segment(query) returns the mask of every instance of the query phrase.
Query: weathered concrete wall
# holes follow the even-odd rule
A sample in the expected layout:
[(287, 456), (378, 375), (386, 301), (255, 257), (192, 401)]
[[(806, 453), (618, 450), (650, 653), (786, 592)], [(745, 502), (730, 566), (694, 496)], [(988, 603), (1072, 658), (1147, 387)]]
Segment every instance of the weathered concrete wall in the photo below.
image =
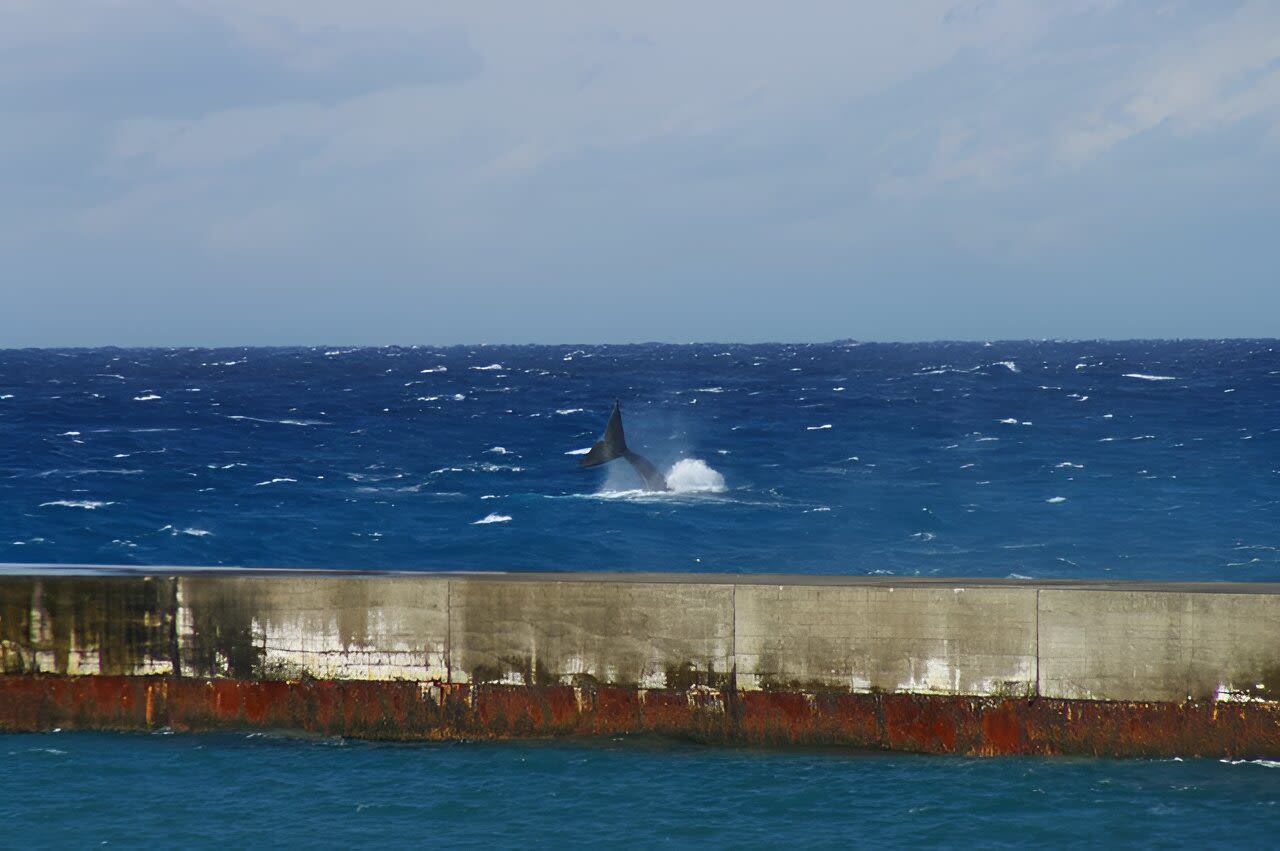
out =
[(919, 587), (908, 582), (897, 586), (765, 585), (736, 585), (735, 641), (738, 688), (745, 689), (972, 695), (1033, 695), (1036, 685), (1036, 589), (1028, 587)]
[(1096, 700), (1138, 700), (1155, 701), (1280, 699), (1280, 597), (1272, 587), (1261, 593), (1205, 593), (1170, 591), (1128, 590), (1121, 586), (1102, 589), (1045, 589), (1039, 592), (1040, 694), (1047, 697)]
[[(435, 738), (492, 734), (544, 734), (654, 729), (732, 741), (833, 742), (972, 753), (1045, 752), (1276, 754), (1280, 749), (1280, 585), (1091, 583), (838, 577), (566, 574), (544, 575), (435, 575), (226, 571), (71, 575), (0, 569), (0, 730), (38, 723), (169, 723), (192, 726), (266, 722), (355, 734)], [(120, 678), (158, 678), (139, 698)], [(207, 681), (206, 691), (187, 689), (186, 681)]]

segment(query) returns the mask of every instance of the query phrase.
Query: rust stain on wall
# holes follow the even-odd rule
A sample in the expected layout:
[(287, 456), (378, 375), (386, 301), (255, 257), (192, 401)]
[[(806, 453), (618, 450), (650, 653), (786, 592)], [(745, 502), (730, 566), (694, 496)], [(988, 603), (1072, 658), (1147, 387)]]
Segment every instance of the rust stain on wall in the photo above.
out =
[(0, 731), (35, 731), (52, 729), (143, 730), (165, 727), (177, 730), (288, 728), (317, 734), (400, 740), (514, 739), (538, 737), (657, 733), (710, 743), (761, 745), (825, 745), (963, 755), (1054, 754), (1244, 758), (1280, 758), (1280, 704), (1191, 702), (1182, 704), (1037, 700), (908, 695), (870, 695), (713, 691), (700, 686), (686, 691), (605, 687), (476, 685), (401, 681), (256, 681), (168, 677), (20, 675), (0, 677)]

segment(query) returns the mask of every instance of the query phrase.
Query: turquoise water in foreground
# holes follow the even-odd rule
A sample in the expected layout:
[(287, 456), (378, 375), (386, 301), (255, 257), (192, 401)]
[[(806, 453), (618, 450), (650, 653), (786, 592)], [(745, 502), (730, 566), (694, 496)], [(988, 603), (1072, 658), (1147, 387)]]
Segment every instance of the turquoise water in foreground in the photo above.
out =
[(1280, 835), (1280, 762), (1154, 761), (1019, 758), (979, 759), (837, 752), (714, 749), (649, 737), (564, 743), (385, 744), (264, 734), (130, 735), (65, 733), (0, 736), (0, 843), (7, 847), (58, 846), (262, 847), (277, 845), (332, 848), (360, 845), (455, 847), (581, 846), (828, 847), (907, 844), (952, 847), (1098, 845), (1274, 847)]

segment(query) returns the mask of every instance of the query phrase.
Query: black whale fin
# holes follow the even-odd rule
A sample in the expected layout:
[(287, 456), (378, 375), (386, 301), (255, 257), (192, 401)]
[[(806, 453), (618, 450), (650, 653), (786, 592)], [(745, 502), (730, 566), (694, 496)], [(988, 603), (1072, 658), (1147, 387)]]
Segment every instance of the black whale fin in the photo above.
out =
[(628, 461), (644, 481), (646, 488), (653, 491), (668, 491), (669, 487), (663, 475), (644, 457), (630, 450), (626, 444), (621, 420), (620, 405), (615, 401), (615, 406), (609, 419), (603, 437), (595, 443), (587, 454), (579, 460), (579, 467), (586, 468), (598, 466), (621, 457)]
[(596, 442), (587, 454), (579, 460), (579, 466), (583, 468), (595, 467), (624, 456), (628, 451), (625, 440), (622, 424), (619, 404), (615, 401), (615, 406), (609, 419), (602, 439)]

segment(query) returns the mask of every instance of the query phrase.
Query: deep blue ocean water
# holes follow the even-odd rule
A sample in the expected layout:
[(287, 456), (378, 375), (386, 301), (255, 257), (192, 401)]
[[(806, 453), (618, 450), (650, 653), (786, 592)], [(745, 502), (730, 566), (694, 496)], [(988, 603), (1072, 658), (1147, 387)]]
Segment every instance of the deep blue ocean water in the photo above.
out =
[[(0, 351), (0, 562), (237, 565), (366, 569), (772, 571), (866, 574), (1280, 581), (1280, 340), (787, 345), (491, 346), (464, 348)], [(0, 844), (319, 845), (366, 843), (779, 845), (1112, 843), (1273, 845), (1280, 834), (1280, 771), (1274, 763), (936, 758), (838, 753), (716, 750), (657, 740), (407, 747), (255, 735), (131, 736), (60, 733), (0, 738)], [(577, 456), (599, 436), (614, 400), (621, 400), (629, 442), (670, 475), (672, 494), (646, 494), (625, 465), (579, 471)]]
[[(0, 351), (0, 561), (490, 570), (804, 571), (825, 573), (1280, 581), (1280, 340), (1223, 341), (767, 345), (497, 346), (462, 348)], [(625, 462), (584, 472), (574, 456), (600, 436), (614, 399), (621, 400), (629, 443), (672, 474), (673, 495), (646, 495)]]

